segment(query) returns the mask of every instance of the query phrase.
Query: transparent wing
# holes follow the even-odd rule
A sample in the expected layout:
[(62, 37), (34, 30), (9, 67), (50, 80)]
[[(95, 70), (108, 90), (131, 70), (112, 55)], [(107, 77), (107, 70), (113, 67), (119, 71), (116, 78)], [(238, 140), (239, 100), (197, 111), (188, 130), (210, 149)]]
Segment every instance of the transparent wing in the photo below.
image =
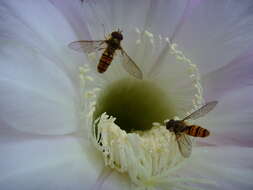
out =
[(121, 55), (123, 59), (122, 64), (123, 68), (130, 74), (135, 77), (139, 79), (142, 79), (143, 75), (141, 70), (140, 69), (130, 57), (122, 48), (121, 50)]
[(216, 105), (217, 105), (218, 101), (211, 101), (213, 102), (209, 102), (207, 103), (199, 109), (189, 115), (190, 116), (185, 117), (182, 121), (190, 119), (196, 119), (202, 117), (212, 110)]
[(70, 48), (77, 51), (81, 52), (90, 53), (97, 51), (99, 51), (106, 48), (106, 44), (104, 40), (92, 41), (80, 40), (82, 41), (76, 41), (72, 42), (68, 45), (69, 47)]
[(187, 158), (191, 155), (192, 147), (192, 142), (189, 136), (185, 134), (181, 134), (176, 136), (179, 149), (183, 157)]

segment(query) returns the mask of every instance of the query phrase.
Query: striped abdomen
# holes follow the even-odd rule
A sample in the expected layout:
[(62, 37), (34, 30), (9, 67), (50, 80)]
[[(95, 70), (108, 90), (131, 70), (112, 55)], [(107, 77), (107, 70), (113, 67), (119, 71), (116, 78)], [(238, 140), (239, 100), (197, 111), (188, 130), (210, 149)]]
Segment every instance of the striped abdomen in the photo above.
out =
[(110, 49), (109, 51), (108, 47), (103, 53), (99, 61), (99, 63), (97, 67), (98, 72), (101, 73), (105, 72), (111, 63), (113, 59), (113, 55), (115, 50)]
[(189, 126), (188, 125), (184, 132), (189, 135), (191, 136), (198, 137), (205, 137), (209, 136), (210, 132), (206, 129), (199, 126), (193, 125)]

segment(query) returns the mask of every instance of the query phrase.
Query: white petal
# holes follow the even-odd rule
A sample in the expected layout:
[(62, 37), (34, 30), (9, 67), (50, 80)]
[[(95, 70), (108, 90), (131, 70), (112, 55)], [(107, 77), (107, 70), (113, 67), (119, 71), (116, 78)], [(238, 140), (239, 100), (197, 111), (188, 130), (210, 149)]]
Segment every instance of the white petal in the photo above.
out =
[(237, 91), (233, 91), (222, 98), (218, 99), (219, 102), (215, 109), (209, 113), (204, 117), (200, 119), (195, 121), (194, 123), (202, 126), (210, 130), (211, 134), (209, 137), (202, 140), (200, 140), (204, 142), (208, 142), (212, 144), (221, 145), (227, 145), (225, 144), (244, 146), (252, 146), (252, 137), (253, 133), (252, 128), (253, 123), (252, 120), (252, 115), (253, 111), (252, 104), (253, 104), (252, 99), (253, 87), (249, 87), (247, 88), (243, 88)]
[[(149, 11), (152, 10), (151, 7), (152, 1), (148, 1), (144, 0), (136, 1), (112, 0), (110, 1), (91, 1), (87, 3), (84, 3), (85, 19), (87, 23), (91, 26), (90, 31), (93, 37), (98, 38), (104, 38), (103, 24), (105, 26), (106, 34), (111, 33), (111, 31), (116, 30), (119, 28), (124, 31), (126, 31), (130, 28), (144, 28)], [(131, 14), (128, 13), (131, 9)]]
[(129, 177), (126, 175), (122, 175), (122, 173), (119, 173), (114, 171), (106, 180), (103, 185), (101, 189), (101, 190), (105, 189), (116, 190), (120, 189), (121, 190), (127, 190), (131, 189), (131, 183)]
[[(44, 56), (55, 63), (62, 70), (67, 73), (70, 78), (74, 80), (73, 72), (76, 72), (76, 65), (83, 63), (80, 56), (76, 55), (68, 48), (68, 44), (77, 39), (71, 27), (64, 17), (49, 1), (37, 2), (27, 0), (24, 2), (17, 2), (11, 1), (1, 2), (0, 6), (1, 10), (1, 17), (0, 21), (1, 25), (1, 48), (8, 46), (14, 45), (13, 53), (17, 53), (21, 47), (27, 49), (32, 48), (32, 55), (37, 53)], [(36, 20), (40, 17), (40, 21)]]
[(203, 76), (204, 95), (207, 100), (218, 99), (225, 95), (229, 93), (233, 93), (233, 91), (238, 90), (242, 88), (253, 84), (253, 51), (251, 51), (239, 57), (232, 61), (228, 64), (218, 69)]
[(147, 19), (148, 24), (146, 29), (149, 30), (157, 35), (159, 34), (164, 37), (168, 37), (172, 39), (178, 33), (185, 19), (187, 19), (183, 17), (189, 16), (193, 7), (193, 2), (185, 0), (184, 1), (170, 0), (172, 1), (161, 0), (153, 2), (152, 7), (149, 12), (150, 17), (148, 18)]
[(66, 0), (59, 1), (55, 0), (50, 0), (55, 7), (60, 10), (61, 14), (64, 16), (71, 26), (75, 33), (79, 39), (84, 39), (88, 40), (92, 37), (90, 37), (89, 29), (86, 23), (86, 18), (85, 13), (83, 10), (83, 6), (86, 6), (86, 3), (81, 4), (81, 0), (74, 0), (70, 1)]
[(1, 161), (0, 166), (1, 170), (0, 185), (1, 189), (44, 189), (73, 189), (77, 190), (82, 189), (88, 189), (92, 187), (98, 174), (97, 170), (95, 170), (88, 157), (84, 153), (84, 147), (80, 145), (79, 140), (65, 136), (60, 137), (60, 136), (49, 137), (43, 136), (39, 137), (34, 136), (29, 138), (26, 134), (26, 140), (22, 139), (22, 133), (21, 138), (17, 137), (13, 140), (9, 140), (8, 143), (2, 142), (0, 147), (1, 155)]
[(238, 1), (220, 1), (218, 2), (206, 0), (208, 1), (203, 1), (193, 10), (191, 15), (187, 19), (175, 38), (175, 42), (177, 42), (189, 56), (192, 61), (200, 66), (200, 70), (204, 72), (212, 71), (226, 64), (242, 53), (246, 51), (253, 45), (252, 31), (253, 16), (250, 7), (252, 5), (252, 1), (245, 1), (242, 3), (238, 3)]
[(76, 114), (77, 108), (75, 102), (77, 99), (73, 88), (67, 76), (54, 65), (51, 61), (37, 55), (34, 56), (29, 54), (30, 52), (23, 51), (20, 49), (16, 56), (11, 57), (12, 53), (8, 54), (2, 58), (0, 82), (1, 90), (1, 98), (0, 102), (1, 106), (1, 114), (0, 118), (10, 125), (12, 127), (22, 130), (44, 134), (60, 134), (72, 132), (78, 127), (78, 115)]
[(188, 173), (192, 177), (199, 178), (203, 178), (211, 181), (216, 182), (217, 185), (204, 185), (204, 189), (211, 189), (228, 190), (226, 189), (236, 190), (240, 189), (244, 190), (248, 190), (252, 189), (253, 185), (253, 180), (252, 159), (253, 153), (252, 148), (247, 148), (228, 146), (216, 148), (211, 147), (195, 149), (193, 156), (186, 167), (182, 169), (181, 173), (186, 177)]
[[(37, 3), (30, 1), (30, 3), (8, 2), (1, 3), (1, 14), (4, 19), (0, 20), (3, 32), (7, 36), (1, 36), (1, 45), (0, 49), (1, 63), (0, 75), (1, 95), (1, 119), (5, 121), (9, 126), (22, 130), (44, 134), (63, 134), (75, 131), (78, 126), (79, 118), (78, 112), (79, 106), (79, 88), (78, 67), (82, 62), (79, 56), (74, 56), (67, 48), (68, 43), (74, 38), (71, 29), (62, 16), (50, 3), (43, 2)], [(42, 18), (39, 23), (35, 18)], [(45, 10), (49, 12), (45, 15)], [(29, 10), (33, 10), (32, 14)], [(65, 32), (62, 32), (63, 28)]]

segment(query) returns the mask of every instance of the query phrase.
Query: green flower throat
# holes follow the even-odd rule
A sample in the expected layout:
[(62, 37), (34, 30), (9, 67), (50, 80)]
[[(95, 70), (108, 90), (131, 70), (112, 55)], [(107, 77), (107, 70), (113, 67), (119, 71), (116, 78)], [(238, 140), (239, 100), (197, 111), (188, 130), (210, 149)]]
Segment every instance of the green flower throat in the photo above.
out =
[(169, 101), (169, 97), (163, 90), (153, 83), (149, 81), (126, 78), (128, 79), (123, 79), (110, 84), (106, 88), (103, 92), (101, 92), (97, 100), (96, 108), (93, 116), (93, 120), (99, 117), (102, 113), (106, 112), (107, 114), (116, 118), (115, 123), (123, 130), (127, 132), (149, 130), (153, 126), (152, 123), (157, 122), (163, 123), (165, 119), (171, 118), (176, 115), (175, 109)]

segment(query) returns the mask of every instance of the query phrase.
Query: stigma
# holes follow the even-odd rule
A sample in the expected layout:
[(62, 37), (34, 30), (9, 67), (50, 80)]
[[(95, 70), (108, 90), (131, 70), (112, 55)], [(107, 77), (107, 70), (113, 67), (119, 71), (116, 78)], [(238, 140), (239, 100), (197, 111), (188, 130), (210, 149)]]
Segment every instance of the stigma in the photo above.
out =
[[(162, 37), (161, 35), (157, 36), (147, 31), (141, 32), (136, 28), (135, 35), (136, 42), (134, 48), (136, 55), (132, 54), (134, 59), (141, 67), (144, 74), (144, 79), (140, 80), (127, 76), (125, 71), (121, 73), (120, 60), (115, 59), (115, 64), (112, 64), (108, 71), (99, 78), (93, 73), (93, 80), (89, 80), (88, 73), (82, 70), (81, 77), (83, 81), (83, 92), (85, 92), (84, 111), (87, 115), (86, 124), (92, 126), (89, 132), (91, 140), (95, 147), (101, 154), (103, 158), (105, 166), (121, 173), (127, 173), (132, 183), (137, 187), (141, 187), (145, 189), (152, 189), (163, 184), (172, 184), (173, 180), (180, 181), (181, 179), (172, 179), (171, 174), (176, 170), (180, 168), (187, 158), (183, 157), (179, 149), (175, 133), (168, 130), (165, 125), (166, 121), (175, 118), (179, 119), (197, 109), (204, 103), (198, 68), (183, 52), (179, 50), (177, 44), (173, 43), (167, 38)], [(100, 84), (91, 89), (90, 83), (95, 84)], [(101, 79), (104, 83), (98, 83)], [(93, 60), (92, 54), (89, 59)]]
[(159, 125), (156, 123), (149, 131), (136, 131), (133, 133), (128, 133), (120, 128), (115, 122), (116, 118), (109, 116), (105, 113), (104, 113), (94, 122), (92, 134), (93, 138), (92, 139), (95, 146), (102, 154), (104, 158), (105, 165), (122, 173), (128, 173), (131, 180), (136, 186), (147, 187), (153, 187), (164, 181), (166, 181), (171, 170), (177, 168), (184, 160), (184, 159), (179, 152), (178, 149), (174, 134), (169, 132), (164, 125)]

